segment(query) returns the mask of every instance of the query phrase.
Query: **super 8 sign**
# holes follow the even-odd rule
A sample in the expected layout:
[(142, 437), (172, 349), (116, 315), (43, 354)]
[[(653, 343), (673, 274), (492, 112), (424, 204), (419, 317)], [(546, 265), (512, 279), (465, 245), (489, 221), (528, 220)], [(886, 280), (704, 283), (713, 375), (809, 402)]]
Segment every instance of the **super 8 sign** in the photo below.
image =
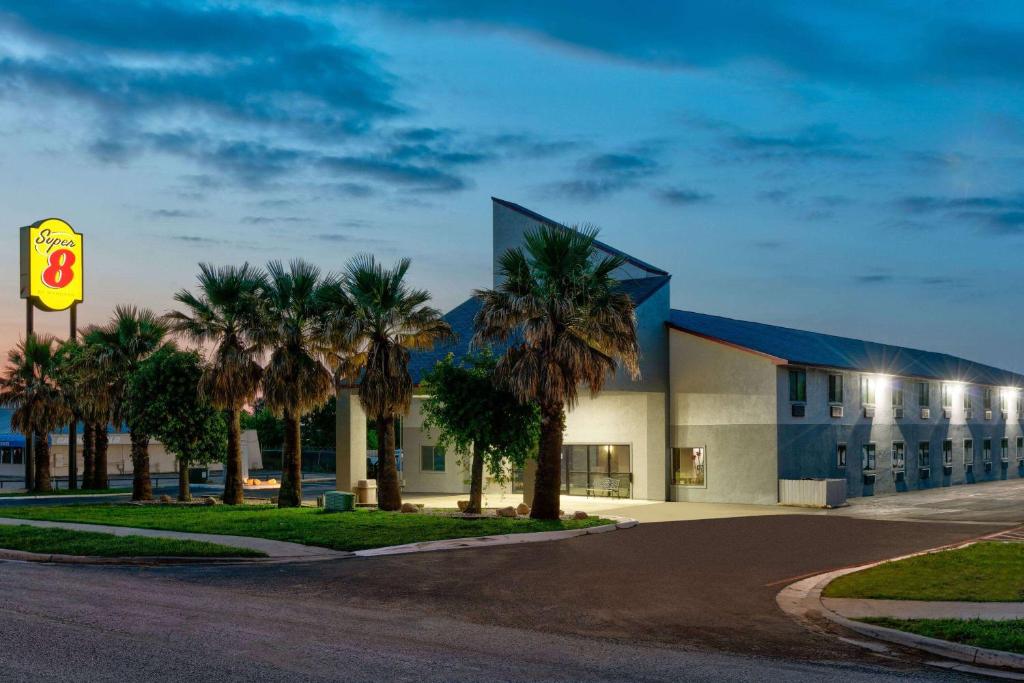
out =
[(61, 219), (49, 218), (21, 228), (21, 297), (31, 299), (42, 309), (52, 311), (64, 310), (83, 300), (83, 235), (74, 231), (70, 225)]

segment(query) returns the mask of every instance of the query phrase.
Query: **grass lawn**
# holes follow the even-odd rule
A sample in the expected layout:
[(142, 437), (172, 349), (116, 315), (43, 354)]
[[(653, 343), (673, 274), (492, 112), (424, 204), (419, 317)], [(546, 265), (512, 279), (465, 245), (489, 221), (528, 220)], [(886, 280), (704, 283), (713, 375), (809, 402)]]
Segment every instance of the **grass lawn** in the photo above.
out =
[(981, 542), (966, 548), (923, 555), (896, 562), (887, 563), (859, 572), (840, 577), (828, 585), (823, 593), (824, 597), (953, 601), (1008, 602), (1024, 600), (1024, 544), (991, 542)]
[(181, 531), (258, 537), (350, 551), (417, 542), (477, 536), (584, 528), (610, 522), (594, 518), (583, 520), (548, 521), (491, 517), (473, 520), (426, 514), (407, 514), (365, 510), (327, 513), (315, 508), (278, 509), (275, 505), (212, 506), (196, 505), (184, 506), (170, 505), (82, 504), (71, 506), (25, 506), (0, 510), (0, 516), (55, 521), (65, 521)]
[(230, 547), (206, 542), (133, 536), (116, 536), (108, 534), (26, 526), (0, 526), (0, 548), (44, 554), (58, 554), (109, 557), (163, 556), (168, 557), (265, 557), (264, 553), (247, 549)]
[(1024, 620), (991, 621), (983, 620), (936, 619), (916, 620), (904, 620), (888, 618), (871, 618), (862, 620), (864, 622), (967, 645), (1024, 654)]
[(44, 493), (26, 492), (12, 492), (0, 493), (0, 497), (21, 497), (43, 495), (103, 495), (131, 493), (131, 487), (120, 487), (118, 488), (96, 489), (80, 489), (76, 490), (60, 489)]

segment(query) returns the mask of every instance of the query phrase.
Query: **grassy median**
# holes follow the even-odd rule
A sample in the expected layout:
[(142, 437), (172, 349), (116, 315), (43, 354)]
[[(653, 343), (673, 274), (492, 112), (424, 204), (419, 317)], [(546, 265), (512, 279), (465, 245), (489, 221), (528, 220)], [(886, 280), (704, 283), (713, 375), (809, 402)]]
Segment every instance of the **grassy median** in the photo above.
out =
[(866, 570), (842, 576), (828, 585), (823, 593), (824, 597), (948, 601), (1010, 602), (1024, 600), (1024, 544), (992, 542), (982, 542), (964, 548), (923, 555), (895, 562), (888, 562)]
[(0, 510), (0, 516), (53, 521), (63, 521), (214, 534), (224, 534), (257, 537), (350, 551), (427, 541), (479, 536), (585, 528), (610, 522), (594, 518), (583, 520), (546, 521), (519, 518), (488, 517), (474, 520), (425, 513), (407, 514), (367, 510), (327, 513), (315, 508), (298, 508), (280, 509), (273, 505), (214, 506), (196, 505), (172, 505), (80, 504), (72, 506), (26, 506)]
[(114, 557), (265, 557), (264, 553), (247, 549), (230, 547), (206, 542), (133, 536), (118, 536), (102, 533), (84, 532), (53, 528), (43, 528), (19, 525), (15, 526), (0, 526), (0, 548), (43, 554), (57, 554), (81, 556)]
[(934, 619), (908, 620), (886, 618), (865, 618), (863, 622), (972, 646), (1024, 654), (1024, 620), (991, 621), (987, 620)]

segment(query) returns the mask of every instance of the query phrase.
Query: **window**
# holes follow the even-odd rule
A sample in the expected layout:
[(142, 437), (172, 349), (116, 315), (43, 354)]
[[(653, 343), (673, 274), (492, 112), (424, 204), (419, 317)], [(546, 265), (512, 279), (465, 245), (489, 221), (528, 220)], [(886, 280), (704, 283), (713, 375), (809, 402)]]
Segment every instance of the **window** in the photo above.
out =
[(828, 377), (828, 402), (831, 404), (839, 404), (843, 403), (843, 375), (839, 374), (830, 374)]
[(941, 397), (943, 410), (952, 410), (953, 400), (953, 385), (944, 382), (941, 386)]
[(892, 406), (895, 408), (903, 408), (904, 404), (904, 397), (902, 383), (898, 380), (892, 380)]
[(943, 453), (943, 465), (949, 467), (953, 465), (953, 444), (952, 440), (944, 440), (942, 445)]
[(991, 463), (991, 439), (987, 438), (983, 440), (982, 452), (983, 450), (983, 463)]
[(0, 447), (0, 464), (11, 464), (11, 460), (12, 456), (11, 449), (7, 447)]
[(975, 458), (973, 439), (965, 439), (963, 443), (963, 454), (965, 467), (972, 466)]
[(25, 464), (24, 463), (23, 457), (24, 451), (21, 447), (16, 447), (12, 449), (12, 464), (17, 465)]
[(983, 390), (983, 404), (984, 410), (989, 411), (992, 409), (992, 391), (990, 387), (984, 387)]
[(930, 386), (928, 382), (918, 382), (918, 403), (920, 407), (930, 407)]
[(862, 451), (863, 467), (866, 470), (874, 470), (876, 466), (876, 448), (874, 443), (864, 444)]
[(672, 448), (673, 473), (672, 480), (673, 485), (686, 486), (705, 486), (705, 449), (701, 447), (688, 447), (686, 448)]
[(839, 468), (845, 469), (847, 466), (847, 445), (843, 443), (837, 444), (837, 464)]
[(789, 393), (791, 402), (806, 402), (806, 370), (789, 370)]
[(1002, 462), (1008, 462), (1009, 458), (1009, 443), (1008, 438), (1002, 438), (1000, 442), (1000, 453)]
[(972, 402), (970, 389), (970, 385), (966, 384), (962, 386), (963, 398), (963, 408), (966, 415), (970, 415), (972, 411)]
[(1000, 411), (1005, 414), (1009, 412), (1009, 392), (1005, 389), (1000, 391), (1000, 397), (999, 395), (1000, 405)]
[(445, 472), (445, 452), (443, 448), (436, 446), (421, 446), (421, 470), (425, 472)]
[(918, 465), (920, 469), (930, 469), (930, 443), (925, 441), (923, 442), (919, 442), (918, 451)]
[(873, 377), (867, 376), (861, 376), (861, 396), (862, 404), (867, 405), (875, 405), (875, 382)]
[(1017, 437), (1016, 442), (1016, 455), (1018, 460), (1024, 460), (1024, 437)]
[[(632, 477), (630, 445), (593, 444), (575, 444), (562, 446), (562, 494), (587, 495), (592, 494), (610, 496), (629, 497)], [(699, 474), (703, 478), (704, 448), (690, 449), (690, 451), (699, 450)], [(673, 482), (677, 481), (677, 470), (673, 469)], [(673, 449), (673, 464), (676, 465), (675, 456), (677, 449)]]
[(892, 446), (892, 467), (894, 471), (901, 472), (905, 470), (905, 444), (902, 442), (894, 442)]

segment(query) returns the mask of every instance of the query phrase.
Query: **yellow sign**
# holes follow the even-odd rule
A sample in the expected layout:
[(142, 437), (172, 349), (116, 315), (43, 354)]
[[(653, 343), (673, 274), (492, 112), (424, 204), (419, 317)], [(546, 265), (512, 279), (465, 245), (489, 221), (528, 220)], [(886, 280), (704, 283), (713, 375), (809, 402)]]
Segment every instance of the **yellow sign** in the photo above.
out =
[(83, 236), (62, 219), (50, 218), (21, 229), (21, 298), (31, 298), (39, 308), (51, 311), (64, 310), (83, 300)]

